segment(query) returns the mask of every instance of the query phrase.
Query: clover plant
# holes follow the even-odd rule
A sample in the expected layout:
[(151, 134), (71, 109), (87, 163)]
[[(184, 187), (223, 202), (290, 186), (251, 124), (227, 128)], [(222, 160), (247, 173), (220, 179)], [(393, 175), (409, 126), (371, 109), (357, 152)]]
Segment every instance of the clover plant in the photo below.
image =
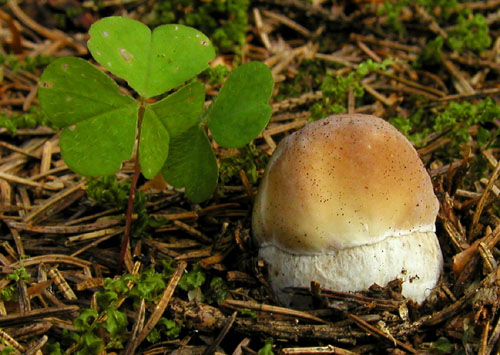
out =
[(257, 136), (267, 123), (272, 111), (268, 103), (273, 85), (271, 74), (264, 64), (255, 62), (245, 64), (233, 71), (211, 106), (203, 113), (205, 94), (204, 86), (195, 80), (153, 103), (149, 99), (175, 89), (208, 67), (208, 63), (215, 55), (213, 47), (207, 37), (195, 29), (181, 25), (162, 25), (151, 31), (145, 24), (123, 17), (108, 17), (94, 23), (90, 29), (89, 49), (95, 60), (111, 73), (126, 80), (138, 95), (137, 99), (123, 93), (113, 79), (85, 60), (71, 57), (57, 59), (45, 69), (40, 81), (39, 98), (41, 106), (51, 122), (62, 128), (60, 143), (63, 158), (69, 167), (82, 175), (97, 176), (114, 174), (120, 167), (123, 161), (131, 157), (136, 137), (139, 131), (139, 160), (142, 173), (146, 178), (153, 178), (160, 170), (168, 182), (177, 187), (185, 187), (187, 196), (195, 202), (203, 201), (212, 194), (217, 178), (217, 164), (206, 133), (208, 127), (217, 143), (226, 147), (241, 147)]
[(208, 128), (215, 140), (220, 146), (235, 148), (242, 147), (256, 137), (266, 125), (271, 115), (270, 98), (273, 86), (272, 74), (263, 63), (255, 62), (246, 63), (233, 71), (210, 106), (204, 112), (205, 88), (194, 77), (207, 68), (215, 53), (213, 46), (205, 35), (193, 28), (174, 24), (162, 25), (151, 31), (145, 24), (123, 17), (108, 17), (95, 22), (89, 30), (88, 48), (93, 57), (105, 70), (126, 81), (137, 95), (125, 93), (112, 78), (86, 60), (73, 57), (60, 58), (52, 62), (42, 74), (39, 85), (39, 100), (42, 108), (51, 123), (61, 128), (60, 147), (63, 158), (70, 169), (84, 176), (112, 175), (120, 168), (123, 161), (131, 158), (137, 138), (138, 142), (135, 173), (132, 180), (129, 201), (132, 201), (139, 171), (147, 178), (153, 178), (160, 172), (168, 183), (178, 188), (184, 187), (186, 195), (194, 202), (200, 202), (210, 197), (217, 183), (218, 173), (216, 158), (207, 135)]

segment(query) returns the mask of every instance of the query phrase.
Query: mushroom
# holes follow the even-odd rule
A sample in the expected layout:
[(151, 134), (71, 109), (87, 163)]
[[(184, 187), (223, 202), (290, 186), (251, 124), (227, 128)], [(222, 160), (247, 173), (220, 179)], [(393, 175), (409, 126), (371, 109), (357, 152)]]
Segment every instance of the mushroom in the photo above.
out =
[(443, 265), (443, 258), (435, 232), (435, 221), (439, 206), (430, 178), (414, 147), (398, 130), (384, 120), (374, 116), (357, 114), (340, 114), (311, 123), (282, 140), (270, 160), (262, 180), (254, 205), (252, 221), (253, 236), (259, 247), (259, 257), (268, 263), (269, 280), (275, 293), (283, 304), (292, 306), (293, 296), (283, 291), (285, 287), (309, 286), (311, 280), (319, 282), (322, 287), (338, 291), (353, 292), (365, 290), (375, 283), (383, 287), (396, 278), (402, 279), (402, 294), (421, 304), (437, 284)]

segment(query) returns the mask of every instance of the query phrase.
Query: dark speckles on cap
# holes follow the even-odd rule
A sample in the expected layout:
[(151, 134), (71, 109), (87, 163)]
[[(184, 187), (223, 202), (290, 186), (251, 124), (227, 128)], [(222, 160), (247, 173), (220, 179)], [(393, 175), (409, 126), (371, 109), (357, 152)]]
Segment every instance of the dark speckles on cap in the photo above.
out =
[[(345, 247), (375, 242), (391, 234), (405, 233), (421, 226), (429, 231), (433, 226), (438, 207), (429, 178), (415, 150), (402, 134), (383, 120), (367, 115), (338, 115), (312, 123), (284, 139), (279, 145), (265, 176), (268, 191), (259, 191), (255, 204), (264, 203), (270, 208), (260, 209), (273, 213), (263, 218), (263, 229), (270, 238), (276, 238), (274, 242), (289, 250), (299, 245), (295, 236), (307, 234), (308, 238), (300, 244), (300, 250), (328, 248), (332, 246)], [(294, 221), (290, 226), (286, 220)], [(295, 237), (286, 238), (287, 233)], [(313, 245), (316, 238), (319, 245)]]

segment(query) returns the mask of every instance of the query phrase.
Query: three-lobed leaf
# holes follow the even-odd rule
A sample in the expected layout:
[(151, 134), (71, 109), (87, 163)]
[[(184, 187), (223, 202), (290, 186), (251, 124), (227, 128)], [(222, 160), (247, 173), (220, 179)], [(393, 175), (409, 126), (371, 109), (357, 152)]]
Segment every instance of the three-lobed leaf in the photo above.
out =
[(89, 30), (90, 36), (88, 47), (94, 58), (104, 67), (114, 74), (126, 80), (132, 88), (138, 92), (142, 97), (147, 98), (162, 94), (178, 86), (207, 68), (208, 62), (215, 57), (215, 51), (209, 39), (202, 33), (193, 28), (175, 24), (162, 25), (151, 31), (149, 27), (137, 21), (124, 17), (108, 17), (95, 22)]
[(132, 154), (136, 133), (138, 103), (130, 97), (120, 93), (118, 85), (108, 76), (86, 61), (78, 58), (67, 57), (55, 60), (45, 70), (40, 78), (39, 91), (39, 99), (42, 109), (47, 115), (49, 120), (58, 126), (63, 128), (60, 139), (60, 148), (65, 161), (70, 168), (76, 172), (88, 176), (109, 175), (117, 171), (123, 161), (130, 158)]

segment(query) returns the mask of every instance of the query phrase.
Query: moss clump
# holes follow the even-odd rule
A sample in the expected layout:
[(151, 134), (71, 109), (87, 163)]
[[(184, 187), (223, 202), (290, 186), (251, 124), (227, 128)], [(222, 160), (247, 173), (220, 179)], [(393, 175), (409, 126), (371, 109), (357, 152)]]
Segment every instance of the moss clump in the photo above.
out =
[(471, 13), (467, 15), (459, 15), (457, 23), (457, 27), (449, 32), (448, 45), (453, 49), (460, 52), (465, 48), (467, 48), (478, 53), (485, 51), (491, 46), (491, 39), (489, 36), (489, 28), (485, 18), (479, 14), (472, 15)]
[(251, 184), (256, 184), (258, 179), (258, 170), (264, 169), (268, 160), (268, 156), (261, 152), (252, 144), (249, 144), (239, 149), (239, 154), (229, 157), (220, 158), (220, 172), (219, 176), (220, 180), (220, 186), (229, 184), (232, 180), (238, 176), (240, 170), (244, 170)]
[(210, 67), (200, 74), (201, 78), (202, 81), (206, 82), (211, 85), (218, 85), (223, 83), (225, 79), (229, 76), (230, 71), (229, 70), (226, 66), (219, 64), (219, 65), (212, 67)]
[[(465, 102), (450, 102), (446, 108), (438, 114), (434, 114), (423, 109), (419, 109), (413, 114), (407, 117), (397, 117), (390, 120), (390, 122), (411, 140), (417, 147), (423, 145), (425, 137), (433, 132), (444, 135), (452, 139), (443, 149), (443, 151), (436, 151), (437, 154), (446, 161), (450, 161), (461, 157), (460, 146), (476, 140), (478, 146), (484, 149), (491, 147), (496, 147), (500, 145), (498, 138), (500, 129), (495, 128), (494, 122), (500, 115), (500, 106), (489, 97), (477, 103)], [(477, 130), (471, 130), (471, 126), (477, 126)], [(471, 135), (475, 134), (475, 140)]]
[(311, 119), (315, 120), (323, 118), (331, 114), (341, 113), (347, 111), (346, 104), (348, 92), (352, 88), (355, 98), (361, 98), (364, 94), (364, 90), (360, 82), (364, 78), (371, 73), (378, 70), (386, 70), (387, 66), (392, 64), (392, 60), (385, 60), (381, 63), (377, 63), (369, 59), (359, 64), (357, 68), (346, 76), (339, 75), (334, 77), (330, 75), (325, 76), (320, 87), (323, 96), (321, 102), (315, 104), (310, 108), (311, 115)]
[(297, 97), (304, 93), (319, 90), (322, 83), (322, 79), (326, 74), (328, 69), (323, 60), (315, 59), (303, 59), (297, 69), (297, 73), (292, 82), (285, 82), (278, 86), (279, 91), (276, 96), (276, 100), (279, 101), (292, 97)]
[(151, 19), (147, 19), (151, 25), (158, 25), (168, 23), (177, 23), (182, 24), (196, 28), (208, 36), (220, 52), (232, 52), (239, 53), (242, 46), (246, 43), (245, 36), (248, 29), (248, 14), (249, 0), (210, 0), (206, 1), (200, 0), (174, 0), (159, 2), (155, 5)]
[(0, 65), (4, 66), (8, 68), (14, 72), (18, 72), (20, 70), (24, 70), (32, 73), (39, 69), (43, 69), (55, 59), (53, 56), (38, 55), (31, 57), (27, 56), (21, 59), (13, 55), (4, 55), (0, 54)]
[(46, 117), (40, 109), (40, 108), (32, 106), (28, 112), (22, 113), (16, 113), (9, 115), (4, 112), (0, 113), (0, 128), (6, 128), (8, 132), (12, 135), (16, 135), (18, 129), (30, 129), (35, 128), (39, 126), (50, 126), (50, 125)]
[[(108, 208), (117, 208), (121, 210), (126, 210), (128, 203), (128, 199), (130, 187), (130, 180), (118, 182), (116, 176), (112, 175), (113, 176), (105, 176), (93, 179), (87, 186), (87, 195), (93, 200), (95, 204)], [(137, 237), (146, 236), (150, 225), (152, 222), (149, 217), (146, 207), (147, 199), (143, 191), (137, 190), (135, 194), (134, 204), (134, 208), (133, 212), (137, 214), (137, 218), (132, 225), (131, 237)]]
[(114, 208), (125, 209), (128, 202), (128, 195), (130, 187), (130, 181), (118, 182), (116, 176), (106, 176), (94, 179), (87, 185), (87, 194), (95, 203), (95, 204), (109, 208)]
[(419, 0), (415, 1), (407, 0), (397, 0), (395, 1), (386, 1), (380, 9), (379, 14), (385, 16), (387, 24), (401, 34), (407, 33), (406, 28), (400, 20), (400, 15), (404, 7), (418, 5), (423, 7), (434, 19), (438, 23), (443, 26), (455, 26), (449, 32), (449, 36), (446, 42), (449, 47), (454, 50), (461, 51), (467, 49), (480, 53), (488, 49), (491, 44), (491, 39), (489, 35), (489, 27), (484, 17), (480, 14), (474, 14), (469, 10), (464, 8), (460, 9), (457, 0)]
[(415, 67), (422, 67), (428, 65), (432, 66), (433, 65), (437, 65), (442, 62), (441, 57), (442, 48), (444, 43), (444, 39), (439, 36), (434, 39), (429, 41), (426, 45), (423, 51), (420, 52), (417, 59), (414, 64)]

